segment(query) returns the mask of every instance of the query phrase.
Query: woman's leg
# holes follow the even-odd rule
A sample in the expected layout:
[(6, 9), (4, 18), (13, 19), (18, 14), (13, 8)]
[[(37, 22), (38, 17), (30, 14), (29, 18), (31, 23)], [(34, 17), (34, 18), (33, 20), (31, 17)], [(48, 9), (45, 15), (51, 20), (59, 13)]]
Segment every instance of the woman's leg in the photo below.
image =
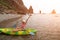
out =
[(12, 31), (21, 31), (23, 29), (19, 27), (16, 28)]

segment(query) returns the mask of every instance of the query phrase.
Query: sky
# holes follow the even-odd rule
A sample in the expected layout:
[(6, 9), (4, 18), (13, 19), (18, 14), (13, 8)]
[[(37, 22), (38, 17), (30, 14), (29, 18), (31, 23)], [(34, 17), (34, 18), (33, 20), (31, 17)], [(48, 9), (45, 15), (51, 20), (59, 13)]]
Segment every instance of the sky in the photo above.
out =
[(51, 12), (54, 8), (56, 11), (56, 13), (60, 13), (60, 0), (23, 0), (25, 6), (29, 9), (30, 5), (33, 7), (34, 13), (39, 13), (39, 11), (40, 9), (42, 13), (51, 13)]

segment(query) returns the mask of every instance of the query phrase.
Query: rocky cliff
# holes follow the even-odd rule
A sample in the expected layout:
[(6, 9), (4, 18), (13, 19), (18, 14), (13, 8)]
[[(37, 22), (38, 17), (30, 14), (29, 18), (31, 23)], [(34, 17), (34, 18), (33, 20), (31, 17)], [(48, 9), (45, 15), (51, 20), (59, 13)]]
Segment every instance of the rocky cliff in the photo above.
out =
[(27, 12), (27, 9), (24, 5), (22, 0), (0, 0), (0, 4), (6, 7), (3, 7), (3, 9), (14, 10), (18, 13), (22, 13), (23, 14)]

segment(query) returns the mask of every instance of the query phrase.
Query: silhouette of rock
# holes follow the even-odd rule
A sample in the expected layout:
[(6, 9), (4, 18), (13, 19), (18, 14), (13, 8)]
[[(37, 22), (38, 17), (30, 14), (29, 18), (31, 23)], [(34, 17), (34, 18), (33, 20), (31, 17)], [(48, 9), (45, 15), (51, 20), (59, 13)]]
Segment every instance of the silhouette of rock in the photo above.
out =
[(56, 12), (54, 8), (52, 11), (52, 14), (56, 14)]
[(41, 10), (39, 12), (41, 15)]
[(33, 13), (33, 9), (31, 5), (28, 11), (28, 13)]

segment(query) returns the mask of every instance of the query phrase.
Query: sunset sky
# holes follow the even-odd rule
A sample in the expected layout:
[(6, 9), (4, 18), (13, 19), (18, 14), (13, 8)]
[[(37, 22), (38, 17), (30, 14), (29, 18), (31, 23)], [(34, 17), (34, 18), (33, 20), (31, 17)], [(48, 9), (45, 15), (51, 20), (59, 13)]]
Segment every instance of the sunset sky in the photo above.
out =
[(60, 0), (23, 0), (25, 6), (28, 8), (30, 7), (30, 5), (33, 7), (34, 11), (34, 13), (39, 13), (39, 9), (40, 11), (41, 9), (42, 13), (51, 13), (52, 10), (55, 9), (57, 13), (60, 13)]

